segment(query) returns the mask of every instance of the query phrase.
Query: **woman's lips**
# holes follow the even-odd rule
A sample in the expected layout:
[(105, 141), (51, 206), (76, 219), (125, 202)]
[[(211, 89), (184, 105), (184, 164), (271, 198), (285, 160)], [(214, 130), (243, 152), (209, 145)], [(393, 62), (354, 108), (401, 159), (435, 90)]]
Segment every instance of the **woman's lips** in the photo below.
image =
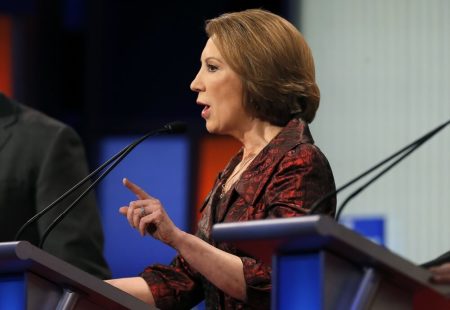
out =
[(210, 107), (209, 105), (205, 105), (201, 113), (201, 116), (206, 119), (209, 118), (210, 114)]

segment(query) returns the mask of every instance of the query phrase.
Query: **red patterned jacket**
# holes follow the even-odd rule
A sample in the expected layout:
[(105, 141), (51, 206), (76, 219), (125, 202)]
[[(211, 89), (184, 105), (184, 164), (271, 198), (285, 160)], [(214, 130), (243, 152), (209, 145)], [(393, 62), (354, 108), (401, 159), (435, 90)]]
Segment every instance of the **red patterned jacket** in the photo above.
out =
[[(295, 118), (262, 150), (243, 173), (232, 189), (222, 197), (220, 192), (223, 184), (240, 161), (242, 156), (242, 150), (232, 159), (217, 179), (213, 188), (202, 208), (202, 217), (198, 225), (196, 236), (219, 248), (242, 258), (244, 275), (247, 286), (247, 302), (239, 301), (222, 292), (189, 265), (179, 254), (169, 266), (155, 265), (147, 267), (141, 275), (149, 284), (158, 309), (190, 309), (204, 299), (207, 309), (270, 309), (271, 267), (259, 260), (248, 256), (227, 243), (216, 243), (211, 238), (212, 225), (216, 223), (299, 216), (303, 215), (315, 201), (335, 188), (332, 172), (327, 159), (314, 144), (307, 124)], [(336, 199), (333, 197), (324, 203), (323, 212), (334, 216)]]

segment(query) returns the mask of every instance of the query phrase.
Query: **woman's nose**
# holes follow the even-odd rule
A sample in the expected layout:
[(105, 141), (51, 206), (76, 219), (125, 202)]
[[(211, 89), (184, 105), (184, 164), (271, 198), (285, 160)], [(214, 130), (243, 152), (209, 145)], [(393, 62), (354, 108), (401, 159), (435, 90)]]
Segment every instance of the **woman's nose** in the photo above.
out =
[(203, 87), (199, 77), (199, 72), (191, 83), (190, 85), (190, 89), (195, 92), (199, 92), (203, 90), (204, 87)]

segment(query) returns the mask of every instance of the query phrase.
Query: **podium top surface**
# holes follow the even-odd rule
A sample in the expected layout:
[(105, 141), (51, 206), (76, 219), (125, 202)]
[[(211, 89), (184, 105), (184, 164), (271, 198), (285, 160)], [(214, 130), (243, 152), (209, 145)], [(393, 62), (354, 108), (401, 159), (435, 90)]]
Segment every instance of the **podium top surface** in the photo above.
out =
[(80, 293), (91, 301), (100, 305), (107, 305), (109, 309), (155, 309), (155, 308), (99, 279), (84, 271), (40, 249), (26, 241), (19, 241), (15, 242), (6, 242), (0, 243), (0, 275), (10, 275), (31, 272), (47, 280), (52, 282), (65, 289)]
[(261, 259), (267, 263), (271, 263), (273, 255), (278, 255), (326, 250), (346, 259), (362, 267), (373, 267), (405, 284), (426, 287), (441, 294), (450, 296), (450, 285), (438, 285), (430, 282), (431, 273), (384, 247), (379, 245), (338, 223), (328, 216), (313, 215), (300, 217), (247, 221), (249, 222), (222, 223), (214, 225), (212, 233), (214, 240), (220, 242), (230, 242), (244, 252)]

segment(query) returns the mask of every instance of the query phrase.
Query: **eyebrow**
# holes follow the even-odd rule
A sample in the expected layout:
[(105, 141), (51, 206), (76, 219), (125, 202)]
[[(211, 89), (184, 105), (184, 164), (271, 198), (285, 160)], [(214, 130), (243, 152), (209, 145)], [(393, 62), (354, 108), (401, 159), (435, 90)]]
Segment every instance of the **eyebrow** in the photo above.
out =
[(206, 58), (205, 57), (204, 61), (213, 60), (217, 61), (221, 63), (223, 63), (223, 60), (222, 60), (218, 58), (213, 56), (210, 56)]

